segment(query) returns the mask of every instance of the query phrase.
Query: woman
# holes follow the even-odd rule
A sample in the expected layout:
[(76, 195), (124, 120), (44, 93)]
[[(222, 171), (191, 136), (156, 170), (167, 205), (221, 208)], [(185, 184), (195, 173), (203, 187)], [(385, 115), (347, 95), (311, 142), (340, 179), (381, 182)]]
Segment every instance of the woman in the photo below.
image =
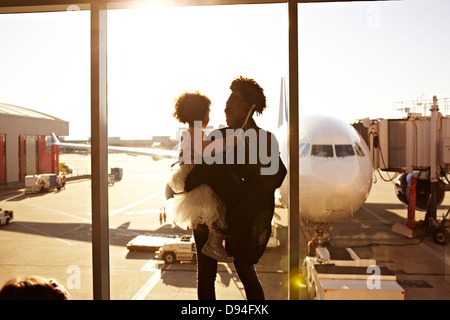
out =
[[(229, 237), (226, 242), (227, 249), (235, 259), (234, 263), (237, 272), (245, 288), (247, 299), (256, 300), (264, 300), (264, 292), (254, 267), (263, 253), (271, 234), (271, 222), (274, 211), (274, 192), (282, 183), (286, 174), (286, 169), (278, 154), (278, 145), (274, 136), (266, 131), (258, 128), (252, 117), (254, 113), (261, 114), (266, 107), (266, 99), (262, 88), (252, 79), (245, 78), (241, 76), (233, 81), (230, 87), (232, 92), (226, 104), (225, 112), (228, 128), (224, 128), (211, 133), (210, 137), (224, 137), (228, 134), (235, 134), (235, 130), (242, 128), (245, 134), (236, 145), (232, 144), (222, 155), (221, 161), (211, 162), (206, 160), (201, 164), (195, 165), (185, 181), (185, 188), (187, 192), (202, 184), (208, 184), (222, 200), (226, 208), (226, 219), (228, 228), (225, 232)], [(215, 299), (215, 290), (214, 286), (217, 270), (217, 261), (204, 255), (198, 249), (197, 254), (197, 268), (198, 296), (199, 300), (210, 299)], [(194, 231), (197, 248), (202, 248), (208, 237), (208, 226), (199, 224)], [(262, 174), (263, 170), (273, 164), (262, 162), (260, 156), (263, 150), (267, 155), (276, 153), (276, 171), (271, 174)]]

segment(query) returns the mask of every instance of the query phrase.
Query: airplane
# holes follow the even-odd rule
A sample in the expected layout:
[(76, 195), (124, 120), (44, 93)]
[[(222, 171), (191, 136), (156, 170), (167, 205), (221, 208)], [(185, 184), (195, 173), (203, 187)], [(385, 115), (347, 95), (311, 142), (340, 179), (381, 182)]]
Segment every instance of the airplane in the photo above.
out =
[[(174, 159), (178, 159), (178, 144), (172, 150), (166, 149), (151, 148), (131, 147), (108, 146), (108, 150), (111, 151), (130, 154), (131, 155), (142, 155), (151, 156), (155, 160), (159, 160), (163, 158)], [(51, 144), (57, 146), (66, 147), (70, 147), (78, 149), (91, 149), (91, 145), (87, 144), (78, 144), (63, 142), (62, 143), (52, 131), (51, 136)]]
[[(313, 114), (300, 116), (299, 127), (299, 212), (300, 218), (311, 222), (315, 225), (313, 238), (308, 244), (308, 255), (314, 254), (315, 248), (323, 246), (327, 239), (323, 231), (324, 225), (349, 217), (359, 210), (366, 200), (371, 189), (373, 176), (373, 164), (369, 148), (364, 140), (352, 125), (342, 120), (327, 115)], [(288, 144), (287, 127), (288, 115), (286, 101), (286, 90), (284, 77), (281, 81), (279, 112), (278, 117), (278, 129), (274, 132), (279, 142), (281, 158), (287, 165), (287, 148)], [(277, 199), (284, 208), (288, 206), (288, 179), (285, 180), (277, 192)]]
[[(351, 125), (339, 119), (329, 116), (316, 114), (302, 117), (299, 123), (299, 195), (300, 199), (299, 204), (300, 218), (313, 222), (315, 226), (315, 233), (309, 246), (313, 246), (309, 251), (314, 253), (314, 246), (323, 246), (326, 240), (323, 230), (323, 226), (328, 223), (332, 223), (352, 215), (359, 210), (367, 198), (371, 189), (373, 174), (373, 167), (369, 149), (361, 136)], [(287, 134), (278, 134), (282, 160), (287, 164)], [(288, 192), (286, 179), (279, 190), (278, 199), (282, 206), (287, 206)], [(278, 129), (287, 132), (284, 124)]]

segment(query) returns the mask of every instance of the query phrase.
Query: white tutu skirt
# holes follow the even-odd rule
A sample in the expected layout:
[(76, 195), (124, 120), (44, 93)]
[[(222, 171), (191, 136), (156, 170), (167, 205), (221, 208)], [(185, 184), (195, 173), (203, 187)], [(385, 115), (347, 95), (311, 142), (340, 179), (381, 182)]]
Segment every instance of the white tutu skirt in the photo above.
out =
[(183, 164), (173, 173), (169, 185), (173, 191), (180, 194), (175, 195), (172, 200), (173, 214), (173, 218), (178, 225), (185, 228), (188, 227), (195, 229), (198, 223), (204, 223), (209, 227), (215, 226), (222, 229), (226, 229), (225, 214), (225, 207), (220, 199), (208, 185), (203, 184), (188, 192), (184, 192), (185, 179), (194, 166), (193, 164)]

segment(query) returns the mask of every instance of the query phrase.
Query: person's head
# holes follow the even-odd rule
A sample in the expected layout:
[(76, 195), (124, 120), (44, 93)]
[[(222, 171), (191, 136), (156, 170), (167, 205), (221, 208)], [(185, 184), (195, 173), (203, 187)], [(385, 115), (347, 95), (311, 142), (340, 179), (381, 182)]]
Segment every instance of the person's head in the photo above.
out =
[(209, 117), (211, 101), (207, 96), (201, 94), (197, 91), (198, 92), (186, 92), (180, 95), (175, 101), (175, 109), (173, 115), (176, 119), (182, 123), (186, 123), (191, 127), (193, 127), (195, 121), (202, 121), (202, 128), (206, 128), (209, 121)]
[(17, 277), (7, 282), (0, 291), (0, 300), (69, 300), (70, 296), (64, 287), (57, 282), (56, 280), (43, 278), (38, 276), (34, 276), (30, 277), (21, 278)]
[(237, 120), (245, 118), (253, 105), (254, 107), (251, 116), (255, 111), (259, 116), (266, 107), (266, 98), (263, 90), (255, 80), (240, 76), (232, 82), (230, 88), (232, 92), (226, 103), (225, 113), (227, 124), (232, 125)]

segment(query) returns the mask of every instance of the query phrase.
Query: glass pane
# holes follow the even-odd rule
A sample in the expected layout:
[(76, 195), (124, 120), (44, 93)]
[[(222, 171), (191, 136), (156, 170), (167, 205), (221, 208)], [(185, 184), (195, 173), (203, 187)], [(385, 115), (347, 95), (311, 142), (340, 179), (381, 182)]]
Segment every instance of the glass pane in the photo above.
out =
[(301, 157), (305, 157), (309, 156), (310, 152), (310, 145), (311, 144), (307, 143), (305, 145), (304, 143), (304, 148), (301, 149), (299, 156)]
[[(277, 132), (280, 97), (280, 81), (287, 71), (287, 16), (286, 5), (240, 5), (172, 8), (159, 7), (134, 10), (113, 10), (108, 13), (108, 127), (111, 144), (132, 147), (155, 147), (176, 151), (181, 134), (187, 127), (173, 117), (175, 99), (185, 91), (197, 91), (211, 99), (210, 119), (206, 132), (226, 125), (224, 110), (229, 95), (231, 82), (240, 75), (254, 79), (264, 90), (268, 106), (261, 116), (253, 117), (261, 128)], [(176, 167), (170, 168), (176, 160), (166, 159), (155, 161), (152, 157), (109, 153), (109, 166), (123, 169), (123, 177), (109, 188), (111, 236), (111, 299), (197, 299), (196, 266), (190, 250), (183, 251), (183, 241), (176, 245), (177, 250), (186, 254), (180, 263), (164, 263), (163, 257), (171, 258), (167, 247), (159, 259), (154, 257), (159, 241), (168, 241), (175, 237), (192, 234), (192, 228), (183, 229), (175, 220), (172, 206), (165, 199), (165, 187)], [(287, 293), (287, 209), (277, 209), (274, 222), (280, 244), (275, 239), (270, 244), (275, 248), (268, 248), (256, 266), (268, 299), (287, 299)], [(235, 273), (233, 264), (220, 263), (216, 284), (216, 293), (218, 299), (245, 299), (242, 283)], [(277, 135), (278, 140), (287, 140), (285, 135)]]
[[(433, 96), (437, 97), (441, 114), (448, 116), (448, 89), (450, 85), (450, 41), (450, 21), (448, 17), (450, 2), (443, 0), (430, 1), (374, 1), (322, 3), (303, 3), (298, 5), (299, 39), (299, 83), (300, 115), (321, 114), (327, 119), (334, 117), (351, 124), (363, 119), (386, 119), (403, 121), (410, 115), (425, 123), (429, 120)], [(419, 229), (406, 227), (412, 222), (425, 227), (420, 231), (431, 230), (421, 222), (432, 216), (432, 209), (422, 213), (404, 207), (396, 196), (392, 179), (385, 179), (402, 172), (375, 174), (372, 162), (367, 158), (380, 157), (380, 164), (384, 161), (376, 146), (370, 152), (356, 134), (352, 139), (343, 139), (354, 134), (352, 128), (322, 125), (319, 144), (332, 145), (337, 141), (348, 145), (335, 145), (336, 157), (357, 153), (357, 157), (336, 158), (321, 162), (313, 168), (308, 161), (300, 161), (300, 213), (307, 233), (328, 236), (327, 247), (351, 250), (362, 259), (375, 259), (378, 268), (386, 268), (396, 274), (398, 284), (405, 290), (396, 297), (407, 299), (448, 299), (448, 295), (441, 295), (450, 289), (449, 276), (448, 249), (438, 248), (431, 234), (420, 239), (429, 246), (420, 250), (412, 250), (410, 245), (416, 245), (417, 238), (406, 239), (405, 235), (418, 234)], [(326, 298), (326, 290), (314, 291), (317, 280), (314, 268), (310, 267), (305, 274), (310, 298)], [(387, 149), (394, 152), (400, 149), (400, 156), (408, 158), (429, 156), (429, 152), (403, 152), (405, 137), (393, 137), (399, 148), (391, 145)], [(436, 219), (444, 224), (449, 202), (445, 200), (437, 208)], [(376, 144), (389, 137), (367, 130), (366, 138)], [(410, 137), (420, 139), (413, 128), (409, 131)], [(425, 169), (421, 167), (411, 169), (406, 166), (398, 171)], [(447, 172), (440, 172), (440, 179), (446, 181)], [(358, 291), (358, 299), (371, 290)], [(318, 154), (318, 146), (312, 146), (312, 154)], [(351, 289), (351, 281), (339, 284)], [(440, 227), (440, 237), (444, 239), (445, 230)], [(398, 265), (406, 266), (400, 272), (396, 272)], [(332, 273), (337, 270), (328, 270), (324, 267), (323, 273)], [(422, 197), (431, 203), (433, 198)], [(318, 244), (318, 238), (310, 237)], [(413, 287), (412, 282), (421, 284)], [(371, 273), (369, 268), (363, 272)], [(424, 183), (430, 188), (429, 181)]]
[[(53, 13), (7, 14), (0, 15), (0, 79), (0, 217), (7, 211), (13, 211), (13, 219), (0, 227), (0, 270), (0, 287), (7, 281), (16, 277), (38, 276), (55, 279), (69, 291), (73, 299), (92, 299), (91, 245), (90, 216), (91, 209), (90, 192), (90, 155), (52, 147), (50, 138), (52, 131), (61, 138), (74, 139), (87, 141), (90, 135), (90, 17), (88, 10)], [(58, 167), (64, 163), (74, 171), (64, 171), (66, 183), (62, 188), (63, 173)]]
[(359, 144), (356, 143), (354, 147), (356, 152), (358, 156), (362, 157), (366, 156), (365, 155)]
[(353, 145), (335, 145), (336, 156), (339, 157), (343, 157), (355, 155), (355, 152), (352, 146)]
[(331, 145), (312, 145), (312, 149), (311, 154), (312, 156), (323, 157), (333, 157), (334, 155), (333, 150), (333, 146)]

